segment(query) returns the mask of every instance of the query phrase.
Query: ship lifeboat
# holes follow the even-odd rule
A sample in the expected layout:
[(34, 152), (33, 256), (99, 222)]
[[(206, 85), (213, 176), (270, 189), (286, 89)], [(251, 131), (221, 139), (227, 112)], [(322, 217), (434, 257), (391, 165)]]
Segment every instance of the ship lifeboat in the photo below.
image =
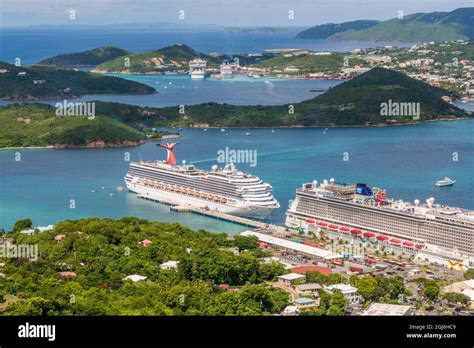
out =
[(413, 243), (406, 241), (402, 243), (403, 245), (403, 246), (412, 248), (414, 245)]
[(361, 235), (362, 233), (362, 231), (358, 229), (353, 229), (349, 232), (352, 234), (357, 235)]
[(309, 219), (307, 219), (303, 221), (307, 222), (305, 223), (314, 224), (315, 222), (315, 220)]
[(340, 227), (339, 230), (344, 233), (347, 234), (351, 233), (350, 232), (350, 229), (346, 227)]
[(224, 205), (225, 204), (227, 204), (227, 200), (225, 197), (223, 200)]
[(328, 226), (328, 224), (326, 223), (321, 221), (321, 222), (318, 223), (319, 226), (324, 227)]
[(372, 238), (375, 237), (375, 234), (371, 232), (366, 231), (366, 232), (363, 233), (363, 236), (368, 238)]
[(331, 229), (334, 230), (338, 230), (339, 226), (331, 224), (332, 225), (327, 226)]
[(377, 240), (382, 241), (387, 241), (388, 239), (388, 237), (384, 235), (378, 235), (376, 238)]
[(424, 246), (420, 244), (416, 244), (415, 247), (417, 249), (423, 249)]
[(402, 242), (400, 240), (396, 239), (392, 239), (391, 238), (390, 243), (395, 244), (399, 244)]

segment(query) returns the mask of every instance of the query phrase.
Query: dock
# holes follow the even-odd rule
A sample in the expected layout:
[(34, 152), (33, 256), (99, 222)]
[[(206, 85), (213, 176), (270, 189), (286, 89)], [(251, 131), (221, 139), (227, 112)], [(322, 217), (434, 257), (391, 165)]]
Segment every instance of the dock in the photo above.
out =
[(171, 206), (169, 209), (178, 212), (188, 212), (205, 216), (214, 218), (219, 220), (228, 222), (235, 223), (255, 229), (276, 230), (285, 230), (284, 226), (279, 226), (256, 220), (239, 216), (237, 216), (213, 210), (202, 208), (197, 207), (189, 204), (181, 205), (175, 205), (169, 201), (151, 198), (147, 196), (142, 195), (138, 194), (137, 197), (161, 203), (166, 204)]

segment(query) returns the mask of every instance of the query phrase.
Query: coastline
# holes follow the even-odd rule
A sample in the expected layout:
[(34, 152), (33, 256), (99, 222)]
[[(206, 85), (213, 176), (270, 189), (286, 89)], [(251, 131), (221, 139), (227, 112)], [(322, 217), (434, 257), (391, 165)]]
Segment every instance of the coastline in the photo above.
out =
[[(118, 144), (109, 144), (103, 143), (97, 144), (99, 142), (94, 142), (86, 145), (80, 146), (74, 146), (66, 144), (61, 144), (42, 146), (13, 147), (6, 147), (0, 148), (0, 151), (11, 150), (27, 150), (50, 149), (56, 150), (75, 149), (88, 149), (111, 148), (119, 148), (134, 147), (142, 145), (149, 142), (157, 142), (167, 140), (177, 139), (182, 137), (182, 134), (174, 137), (168, 138), (164, 137), (157, 139), (149, 139), (143, 140), (139, 142), (126, 142)], [(95, 144), (100, 146), (90, 146)], [(104, 144), (105, 146), (101, 145)]]

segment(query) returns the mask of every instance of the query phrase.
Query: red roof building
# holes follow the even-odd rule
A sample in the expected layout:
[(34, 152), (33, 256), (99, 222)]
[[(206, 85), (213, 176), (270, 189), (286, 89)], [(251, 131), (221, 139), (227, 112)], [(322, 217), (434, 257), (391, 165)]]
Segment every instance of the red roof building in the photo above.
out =
[(61, 278), (72, 278), (77, 276), (78, 275), (74, 272), (66, 271), (62, 272), (59, 273), (59, 274)]
[(151, 245), (152, 243), (153, 242), (147, 239), (144, 240), (139, 243), (146, 247), (147, 246)]
[(296, 267), (291, 269), (291, 272), (299, 274), (305, 274), (306, 272), (313, 271), (320, 273), (326, 276), (330, 275), (332, 272), (332, 270), (331, 269), (326, 267), (312, 266), (299, 266), (301, 267)]

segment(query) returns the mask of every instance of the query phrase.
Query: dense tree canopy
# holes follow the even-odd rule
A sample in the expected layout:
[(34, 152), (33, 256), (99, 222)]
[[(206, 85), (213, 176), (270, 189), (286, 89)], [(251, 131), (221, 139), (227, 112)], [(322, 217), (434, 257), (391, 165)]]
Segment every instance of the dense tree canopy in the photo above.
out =
[[(252, 250), (234, 254), (233, 249), (244, 244), (251, 249), (255, 241), (238, 238), (231, 240), (224, 234), (213, 234), (201, 230), (193, 231), (178, 224), (168, 224), (132, 218), (123, 218), (119, 220), (90, 218), (76, 221), (68, 220), (56, 224), (53, 230), (30, 235), (13, 232), (9, 234), (16, 244), (38, 244), (39, 256), (36, 261), (18, 258), (8, 259), (2, 271), (6, 276), (0, 279), (0, 289), (17, 299), (7, 306), (3, 314), (12, 315), (263, 315), (281, 312), (290, 300), (285, 292), (265, 285), (264, 281), (272, 279), (285, 272), (281, 265), (260, 263)], [(179, 261), (178, 270), (161, 270), (160, 264), (170, 260)], [(138, 282), (124, 281), (125, 276), (134, 274), (145, 276), (147, 280)], [(74, 272), (77, 276), (61, 277), (59, 272)], [(140, 243), (144, 239), (152, 240), (152, 245), (146, 246)], [(60, 241), (55, 241), (54, 237), (61, 234), (66, 236)]]

